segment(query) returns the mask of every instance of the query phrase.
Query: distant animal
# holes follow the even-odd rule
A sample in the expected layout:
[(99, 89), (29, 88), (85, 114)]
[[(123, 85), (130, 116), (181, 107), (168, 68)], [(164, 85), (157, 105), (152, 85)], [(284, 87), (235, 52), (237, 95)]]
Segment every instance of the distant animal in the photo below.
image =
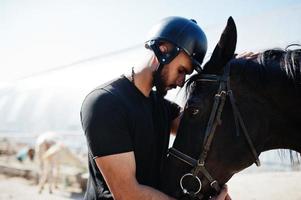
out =
[(259, 166), (259, 153), (273, 149), (290, 149), (301, 153), (301, 136), (300, 132), (301, 116), (301, 49), (270, 49), (260, 53), (256, 56), (251, 58), (233, 58), (236, 45), (236, 25), (231, 17), (210, 59), (204, 66), (202, 72), (191, 77), (187, 84), (187, 93), (188, 97), (175, 141), (166, 159), (162, 172), (161, 190), (178, 199), (207, 199), (219, 192), (221, 187), (235, 174), (255, 163)]
[(42, 134), (37, 138), (35, 150), (36, 152), (36, 156), (39, 166), (39, 177), (38, 190), (40, 194), (43, 190), (46, 183), (50, 184), (49, 185), (49, 193), (53, 193), (53, 186), (58, 189), (58, 184), (60, 172), (60, 166), (63, 164), (67, 164), (79, 167), (82, 167), (83, 165), (82, 161), (78, 157), (73, 154), (67, 146), (63, 144), (62, 139), (56, 132), (48, 132), (43, 134)]

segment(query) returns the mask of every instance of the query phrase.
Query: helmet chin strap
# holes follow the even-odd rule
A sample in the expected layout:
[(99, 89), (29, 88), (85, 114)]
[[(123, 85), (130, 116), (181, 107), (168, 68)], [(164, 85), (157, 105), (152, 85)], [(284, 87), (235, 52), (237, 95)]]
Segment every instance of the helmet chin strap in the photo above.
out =
[(147, 49), (151, 49), (154, 53), (159, 63), (159, 64), (158, 68), (154, 71), (153, 76), (153, 84), (156, 88), (158, 96), (160, 97), (164, 97), (166, 94), (164, 83), (161, 76), (162, 68), (163, 70), (164, 65), (168, 64), (179, 54), (181, 50), (180, 48), (176, 46), (173, 48), (168, 52), (162, 52), (159, 47), (160, 46), (159, 41), (153, 40), (146, 42), (145, 46)]
[(156, 71), (153, 72), (153, 84), (156, 88), (158, 96), (163, 98), (165, 96), (165, 92), (164, 83), (161, 76), (161, 73), (164, 66), (164, 64), (160, 63), (159, 64), (159, 65)]
[(153, 51), (157, 58), (161, 65), (162, 64), (167, 64), (171, 62), (180, 52), (181, 50), (180, 48), (176, 46), (173, 48), (168, 52), (162, 52), (159, 47), (159, 41), (151, 40), (145, 44), (145, 46), (147, 49), (151, 49)]

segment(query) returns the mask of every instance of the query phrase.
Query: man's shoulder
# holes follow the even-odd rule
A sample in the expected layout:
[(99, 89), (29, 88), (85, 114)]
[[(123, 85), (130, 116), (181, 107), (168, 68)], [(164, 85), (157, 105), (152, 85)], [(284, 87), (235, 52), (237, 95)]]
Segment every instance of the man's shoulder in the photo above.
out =
[(119, 85), (121, 85), (123, 81), (124, 83), (124, 77), (121, 77), (114, 79), (99, 86), (92, 90), (85, 98), (82, 105), (83, 107), (87, 107), (87, 106), (91, 107), (91, 106), (95, 108), (95, 106), (108, 106), (108, 104), (112, 104), (121, 103), (118, 101), (120, 101), (117, 94), (119, 89)]
[(115, 78), (102, 84), (98, 86), (93, 90), (88, 94), (90, 94), (95, 92), (99, 92), (97, 91), (101, 90), (109, 92), (114, 88), (116, 88), (120, 87), (120, 86), (125, 84), (125, 80), (126, 78), (125, 76), (122, 76)]
[(125, 79), (127, 79), (123, 76), (116, 78), (111, 80), (107, 82), (102, 84), (94, 89), (87, 95), (85, 100), (91, 98), (93, 99), (97, 97), (98, 98), (114, 98), (116, 92), (121, 89), (124, 84), (125, 84)]
[(92, 92), (95, 90), (102, 89), (104, 89), (116, 86), (117, 85), (123, 83), (126, 78), (125, 76), (122, 76), (112, 79), (111, 80), (104, 83), (95, 88)]

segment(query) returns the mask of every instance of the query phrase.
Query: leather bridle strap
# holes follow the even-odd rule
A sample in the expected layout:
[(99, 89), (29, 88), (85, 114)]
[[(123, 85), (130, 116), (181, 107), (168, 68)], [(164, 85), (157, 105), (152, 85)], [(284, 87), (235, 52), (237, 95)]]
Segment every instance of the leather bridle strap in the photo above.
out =
[(221, 123), (220, 117), (225, 103), (226, 97), (226, 93), (224, 90), (224, 84), (220, 84), (220, 88), (219, 89), (218, 94), (215, 95), (215, 99), (208, 123), (205, 134), (204, 143), (203, 147), (202, 152), (197, 162), (197, 164), (191, 171), (194, 176), (197, 176), (200, 172), (206, 177), (209, 182), (211, 187), (212, 187), (218, 192), (220, 191), (220, 187), (217, 181), (213, 178), (212, 177), (205, 167), (205, 161), (215, 134), (216, 127)]
[[(207, 170), (204, 166), (205, 165), (199, 165), (198, 161), (172, 147), (168, 151), (168, 155), (171, 155), (183, 162), (184, 162), (189, 165), (195, 168), (197, 165), (200, 173), (201, 172), (207, 179), (210, 183), (210, 186), (214, 188), (218, 191), (220, 190), (220, 187), (217, 181), (213, 179), (209, 172)], [(199, 198), (201, 194), (198, 193), (194, 195), (197, 195)], [(191, 193), (187, 193), (190, 195), (191, 195)], [(194, 174), (191, 175), (195, 176)]]
[(220, 189), (218, 182), (212, 178), (205, 168), (205, 162), (206, 158), (211, 146), (215, 133), (216, 127), (221, 124), (221, 115), (226, 100), (226, 96), (229, 95), (229, 100), (230, 98), (231, 105), (233, 112), (235, 123), (237, 135), (239, 135), (239, 130), (241, 126), (245, 137), (251, 150), (251, 151), (255, 158), (255, 162), (257, 166), (260, 166), (260, 162), (255, 148), (249, 136), (249, 134), (245, 126), (244, 122), (238, 109), (232, 91), (230, 87), (230, 64), (226, 64), (224, 71), (225, 70), (220, 80), (220, 84), (218, 92), (215, 96), (215, 100), (213, 106), (208, 123), (205, 134), (204, 145), (203, 145), (200, 157), (199, 157), (197, 166), (192, 169), (192, 174), (196, 177), (200, 171), (206, 177), (210, 183), (211, 187), (213, 187), (219, 193)]
[[(245, 137), (247, 141), (253, 155), (255, 159), (255, 164), (259, 167), (261, 165), (258, 154), (255, 148), (247, 130), (244, 122), (239, 111), (235, 102), (235, 100), (233, 96), (232, 90), (230, 90), (229, 89), (228, 94), (230, 98), (231, 103), (234, 115), (235, 121), (237, 121), (242, 129)], [(239, 127), (235, 130), (237, 130), (237, 135), (239, 135)]]
[(173, 156), (176, 158), (177, 158), (183, 162), (184, 162), (189, 165), (193, 167), (195, 167), (197, 164), (197, 160), (183, 153), (172, 147), (168, 150), (168, 155), (172, 155)]
[(240, 113), (238, 108), (232, 91), (230, 85), (230, 64), (228, 63), (225, 67), (224, 75), (223, 75), (227, 82), (227, 94), (229, 97), (231, 104), (233, 112), (234, 118), (235, 123), (236, 127), (237, 136), (239, 136), (239, 132), (240, 128), (241, 127), (245, 137), (247, 141), (253, 155), (255, 159), (255, 163), (258, 167), (262, 164), (260, 164), (259, 156), (254, 146), (244, 122), (244, 121)]

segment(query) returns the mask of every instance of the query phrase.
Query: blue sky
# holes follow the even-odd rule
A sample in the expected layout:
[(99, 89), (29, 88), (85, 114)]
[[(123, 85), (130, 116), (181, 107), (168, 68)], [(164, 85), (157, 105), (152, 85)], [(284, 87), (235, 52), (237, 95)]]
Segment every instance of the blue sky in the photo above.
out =
[(237, 52), (254, 51), (270, 47), (283, 47), (291, 43), (301, 43), (300, 33), (301, 29), (301, 2), (297, 0), (251, 0), (223, 0), (219, 1), (199, 0), (176, 1), (172, 0), (154, 0), (150, 1), (134, 0), (127, 1), (107, 0), (12, 0), (0, 0), (0, 82), (14, 80), (26, 75), (67, 64), (83, 59), (142, 44), (145, 40), (148, 31), (157, 21), (166, 16), (177, 15), (196, 19), (207, 35), (209, 44), (209, 52), (214, 47), (229, 15), (233, 16), (236, 22), (238, 31), (238, 39)]

